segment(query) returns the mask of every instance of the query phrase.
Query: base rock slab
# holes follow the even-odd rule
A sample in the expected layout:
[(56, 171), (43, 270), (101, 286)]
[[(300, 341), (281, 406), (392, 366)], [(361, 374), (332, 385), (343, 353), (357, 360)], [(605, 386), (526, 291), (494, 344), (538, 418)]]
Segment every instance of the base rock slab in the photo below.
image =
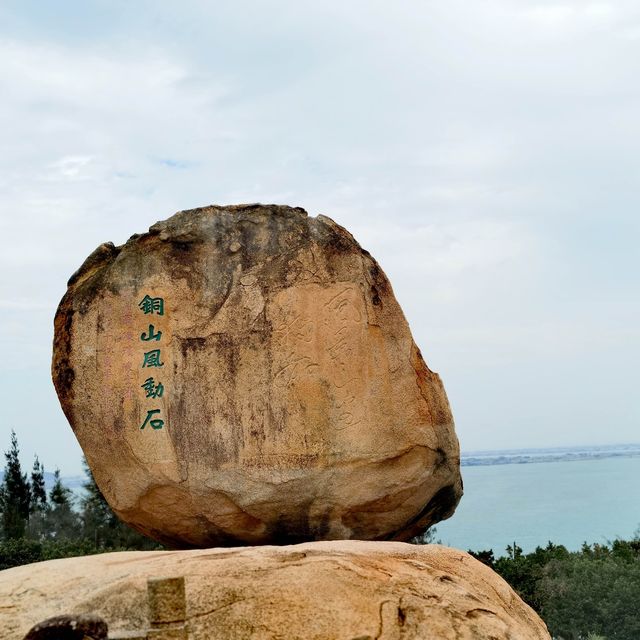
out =
[(495, 572), (462, 551), (436, 545), (423, 546), (389, 542), (330, 541), (279, 547), (268, 546), (239, 549), (216, 549), (161, 552), (121, 552), (49, 561), (0, 571), (1, 637), (7, 640), (21, 640), (29, 628), (41, 620), (60, 613), (93, 613), (107, 621), (110, 636), (147, 628), (147, 578), (184, 576), (186, 596), (186, 621), (190, 640), (224, 639), (385, 640), (536, 640), (551, 639), (543, 622)]

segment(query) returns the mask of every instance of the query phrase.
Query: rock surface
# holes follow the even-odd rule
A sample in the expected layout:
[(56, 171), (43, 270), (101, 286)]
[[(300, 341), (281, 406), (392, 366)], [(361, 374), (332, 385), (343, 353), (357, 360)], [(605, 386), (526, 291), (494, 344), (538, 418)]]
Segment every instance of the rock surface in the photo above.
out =
[(452, 514), (462, 493), (458, 444), (449, 405), (440, 378), (426, 366), (388, 281), (378, 264), (344, 229), (325, 216), (309, 217), (302, 209), (271, 205), (239, 205), (182, 211), (119, 247), (103, 243), (72, 277), (55, 319), (53, 379), (64, 411), (75, 432), (99, 486), (117, 515), (140, 531), (176, 548), (298, 542), (322, 539), (406, 540)]
[(6, 640), (20, 640), (33, 624), (61, 610), (80, 613), (93, 612), (106, 620), (111, 637), (147, 629), (147, 577), (185, 576), (186, 620), (191, 640), (259, 639), (406, 640), (412, 639), (455, 640), (550, 640), (543, 622), (496, 573), (464, 552), (436, 545), (421, 546), (387, 542), (332, 541), (288, 546), (158, 552), (123, 552), (43, 562), (0, 572), (1, 637)]
[(108, 630), (107, 625), (102, 618), (89, 614), (81, 614), (79, 615), (58, 615), (38, 623), (25, 635), (24, 640), (108, 640)]

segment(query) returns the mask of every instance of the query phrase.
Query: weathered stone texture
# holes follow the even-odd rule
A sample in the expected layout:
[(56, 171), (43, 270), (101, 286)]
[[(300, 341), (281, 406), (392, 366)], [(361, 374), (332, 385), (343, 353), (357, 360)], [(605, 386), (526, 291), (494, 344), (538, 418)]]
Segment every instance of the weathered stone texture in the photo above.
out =
[(0, 571), (0, 602), (4, 603), (0, 624), (0, 636), (6, 640), (20, 640), (31, 625), (61, 610), (96, 613), (107, 621), (112, 637), (135, 637), (136, 632), (148, 630), (147, 578), (158, 576), (185, 576), (186, 624), (190, 640), (286, 639), (295, 640), (551, 640), (543, 622), (496, 573), (464, 552), (435, 545), (420, 546), (389, 542), (329, 541), (282, 547), (263, 547), (162, 552), (123, 552), (51, 561)]
[[(98, 484), (115, 512), (138, 530), (175, 547), (276, 543), (345, 538), (406, 540), (453, 512), (462, 492), (458, 446), (449, 405), (440, 378), (426, 366), (384, 272), (347, 231), (325, 216), (309, 217), (302, 209), (279, 206), (243, 205), (182, 211), (119, 247), (102, 244), (73, 276), (56, 314), (53, 377), (60, 401), (81, 445)], [(139, 305), (144, 296), (163, 299), (163, 314), (143, 312)], [(143, 386), (150, 376), (163, 385), (163, 396), (147, 398)], [(144, 353), (159, 348), (161, 367), (144, 366)], [(141, 340), (159, 333), (160, 340)]]

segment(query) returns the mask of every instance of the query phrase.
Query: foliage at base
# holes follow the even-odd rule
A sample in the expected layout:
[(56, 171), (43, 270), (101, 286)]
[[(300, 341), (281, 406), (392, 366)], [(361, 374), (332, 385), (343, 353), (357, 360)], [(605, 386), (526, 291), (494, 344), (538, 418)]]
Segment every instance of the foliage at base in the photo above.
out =
[(617, 540), (606, 545), (585, 543), (579, 552), (569, 552), (565, 547), (549, 542), (546, 548), (539, 547), (531, 554), (524, 554), (516, 544), (508, 546), (506, 556), (495, 559), (492, 551), (469, 552), (499, 573), (530, 606), (538, 612), (547, 625), (552, 636), (558, 640), (638, 640), (640, 636), (640, 618), (636, 609), (640, 593), (640, 540), (637, 535), (632, 541)]

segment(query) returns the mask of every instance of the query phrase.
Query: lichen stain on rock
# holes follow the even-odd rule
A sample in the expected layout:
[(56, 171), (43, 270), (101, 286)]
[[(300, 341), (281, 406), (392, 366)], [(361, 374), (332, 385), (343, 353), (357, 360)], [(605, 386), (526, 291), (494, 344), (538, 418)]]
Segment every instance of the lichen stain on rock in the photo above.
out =
[[(73, 277), (56, 315), (52, 373), (58, 396), (104, 494), (118, 515), (140, 530), (175, 546), (255, 544), (325, 538), (403, 539), (451, 514), (462, 493), (458, 444), (446, 395), (439, 377), (427, 368), (383, 270), (347, 231), (325, 216), (310, 217), (300, 208), (257, 204), (184, 210), (117, 247), (107, 242), (95, 250)], [(164, 300), (164, 315), (145, 315), (138, 306), (145, 295)], [(151, 377), (164, 386), (162, 397), (145, 397), (144, 384)], [(143, 354), (157, 347), (161, 352), (158, 369), (144, 368)], [(163, 337), (152, 345), (140, 340), (151, 324)], [(164, 423), (159, 429), (149, 427), (149, 410)]]

